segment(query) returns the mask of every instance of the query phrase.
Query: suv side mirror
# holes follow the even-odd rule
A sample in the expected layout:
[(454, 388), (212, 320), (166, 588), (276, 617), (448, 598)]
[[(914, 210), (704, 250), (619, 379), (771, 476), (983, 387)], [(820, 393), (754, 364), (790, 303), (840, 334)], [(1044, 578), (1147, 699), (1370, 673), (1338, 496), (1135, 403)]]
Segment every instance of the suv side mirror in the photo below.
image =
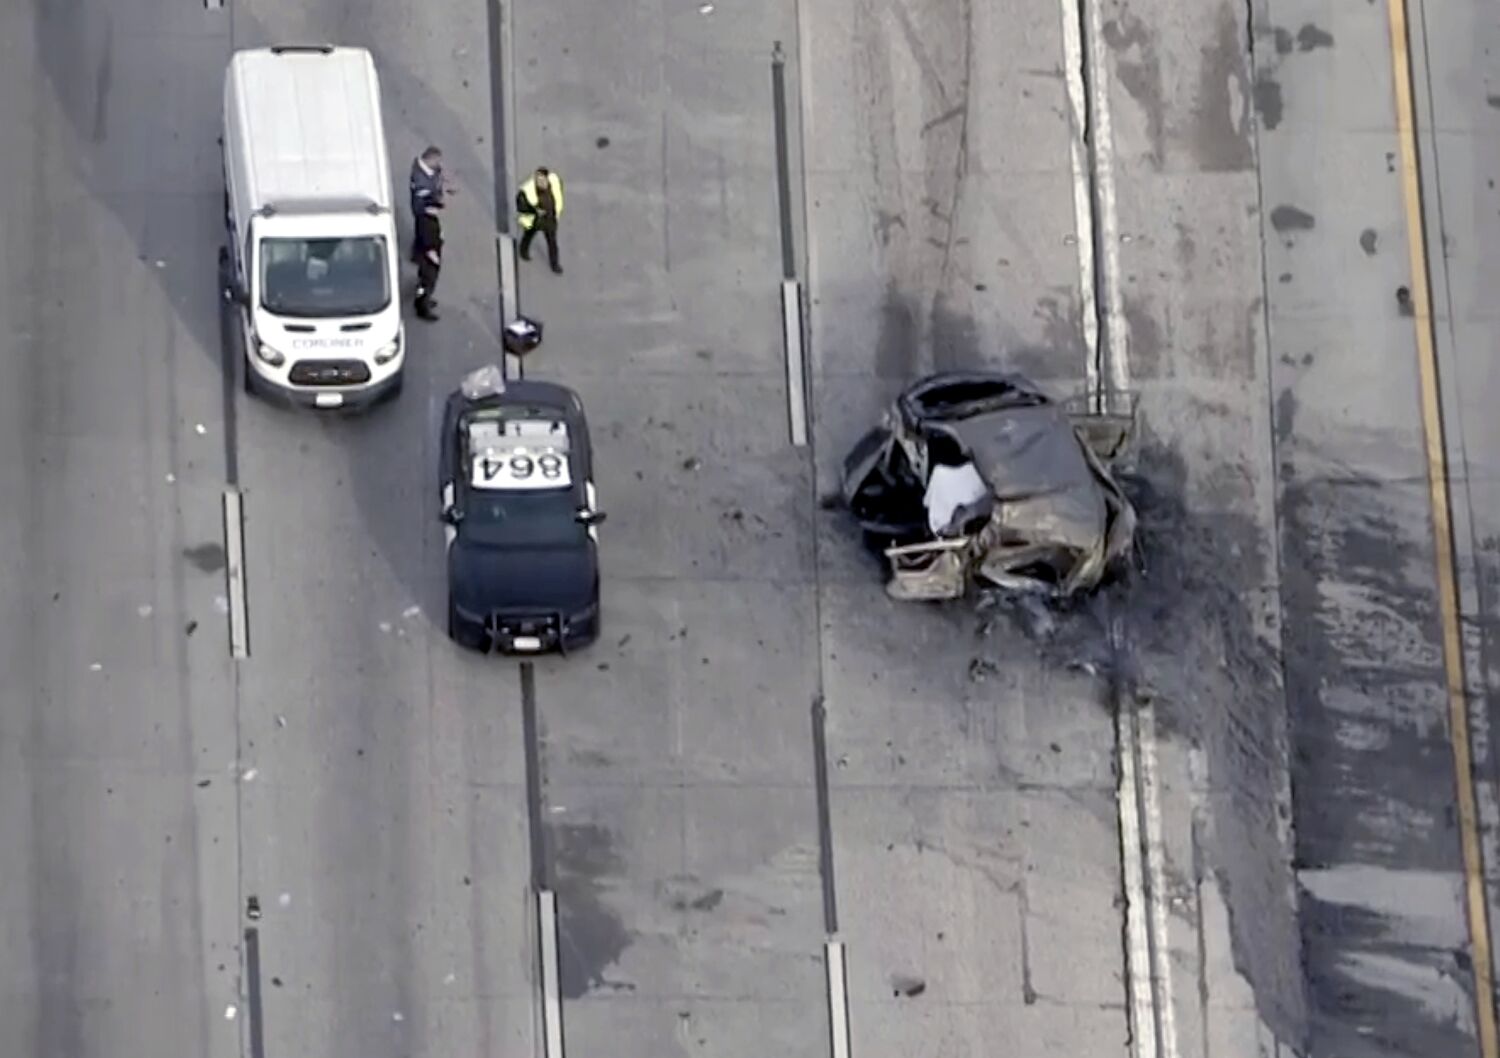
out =
[(576, 517), (578, 522), (588, 527), (596, 526), (604, 522), (608, 515), (602, 511), (583, 509), (578, 512)]
[(447, 524), (453, 526), (457, 526), (463, 519), (463, 512), (455, 506), (451, 506), (443, 509), (440, 516), (442, 521)]

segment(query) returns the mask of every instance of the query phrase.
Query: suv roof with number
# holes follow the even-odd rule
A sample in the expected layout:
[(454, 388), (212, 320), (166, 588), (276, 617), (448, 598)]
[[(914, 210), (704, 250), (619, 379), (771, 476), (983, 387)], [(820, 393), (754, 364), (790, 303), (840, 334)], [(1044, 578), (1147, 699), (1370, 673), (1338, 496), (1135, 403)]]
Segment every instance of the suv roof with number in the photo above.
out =
[(501, 381), (495, 372), (484, 386), (466, 386), (450, 395), (445, 408), (440, 449), (440, 500), (448, 546), (449, 634), (465, 646), (514, 652), (567, 649), (585, 644), (597, 636), (599, 587), (596, 527), (602, 519), (595, 500), (590, 441), (582, 402), (575, 392), (558, 384), (535, 381)]

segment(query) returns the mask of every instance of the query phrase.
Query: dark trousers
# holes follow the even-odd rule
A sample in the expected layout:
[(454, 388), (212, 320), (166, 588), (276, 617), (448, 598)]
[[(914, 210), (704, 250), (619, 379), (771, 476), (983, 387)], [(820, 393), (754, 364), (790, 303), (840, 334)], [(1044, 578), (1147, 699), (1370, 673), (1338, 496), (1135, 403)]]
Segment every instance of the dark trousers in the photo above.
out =
[(554, 269), (560, 268), (557, 235), (557, 227), (555, 222), (550, 224), (538, 223), (527, 229), (523, 233), (519, 247), (519, 255), (524, 259), (528, 259), (531, 245), (539, 231), (545, 238), (550, 266)]
[(431, 315), (433, 308), (433, 294), (439, 278), (440, 267), (424, 255), (418, 261), (417, 278), (418, 282), (415, 300), (416, 311), (421, 316)]

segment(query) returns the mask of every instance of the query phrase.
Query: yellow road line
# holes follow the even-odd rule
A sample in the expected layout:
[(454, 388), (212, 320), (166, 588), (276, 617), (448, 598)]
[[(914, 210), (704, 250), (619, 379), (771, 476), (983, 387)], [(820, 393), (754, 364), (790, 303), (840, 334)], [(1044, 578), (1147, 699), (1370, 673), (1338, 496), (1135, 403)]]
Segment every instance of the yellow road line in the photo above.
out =
[(1406, 0), (1388, 0), (1402, 183), (1410, 256), (1412, 306), (1414, 311), (1419, 364), (1421, 406), (1427, 461), (1439, 594), (1444, 663), (1457, 796), (1467, 912), (1475, 976), (1476, 1012), (1481, 1058), (1498, 1058), (1493, 968), (1470, 741), (1447, 466), (1428, 275), (1425, 228), (1417, 151)]

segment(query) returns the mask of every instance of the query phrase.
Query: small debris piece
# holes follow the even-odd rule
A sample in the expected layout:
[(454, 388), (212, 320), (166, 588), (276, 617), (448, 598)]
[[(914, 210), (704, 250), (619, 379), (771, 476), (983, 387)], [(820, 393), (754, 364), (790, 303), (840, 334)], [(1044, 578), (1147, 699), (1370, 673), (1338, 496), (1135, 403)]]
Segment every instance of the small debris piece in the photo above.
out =
[(206, 426), (202, 423), (197, 423), (195, 426), (195, 432), (200, 435), (205, 435), (207, 431)]
[(189, 620), (186, 624), (184, 630), (186, 636), (192, 636), (198, 627), (198, 622), (195, 620)]
[(198, 788), (207, 788), (211, 783), (211, 779), (206, 778), (199, 780), (196, 784)]
[(217, 612), (221, 614), (227, 614), (229, 610), (229, 604), (227, 596), (221, 594), (215, 596), (214, 605)]
[(90, 670), (94, 672), (102, 671), (102, 664), (98, 662), (95, 662), (90, 664)]
[(417, 617), (421, 614), (421, 610), (420, 606), (414, 604), (409, 606), (403, 610), (402, 614), (403, 618), (410, 619)]
[(404, 1015), (400, 1010), (392, 1012), (392, 1021), (399, 1023), (404, 1021)]
[(993, 661), (985, 658), (975, 657), (971, 661), (968, 667), (968, 678), (975, 683), (983, 682), (986, 677), (999, 672), (999, 666)]
[(258, 774), (258, 769), (254, 767), (250, 767), (243, 772), (241, 777), (244, 782), (250, 782), (254, 780)]
[(137, 612), (140, 617), (145, 618), (151, 616), (153, 609), (152, 604), (142, 604), (137, 608)]
[(899, 997), (915, 997), (924, 993), (926, 987), (925, 980), (901, 976), (892, 977), (893, 996)]
[(233, 1004), (229, 1004), (226, 1008), (224, 1014), (225, 1020), (233, 1021), (236, 1017), (238, 1012), (237, 1007)]
[(289, 907), (291, 900), (291, 894), (288, 892), (281, 892), (278, 898), (279, 905), (284, 908)]
[(701, 461), (698, 457), (694, 456), (685, 459), (682, 464), (683, 469), (689, 471), (696, 471), (701, 465)]

